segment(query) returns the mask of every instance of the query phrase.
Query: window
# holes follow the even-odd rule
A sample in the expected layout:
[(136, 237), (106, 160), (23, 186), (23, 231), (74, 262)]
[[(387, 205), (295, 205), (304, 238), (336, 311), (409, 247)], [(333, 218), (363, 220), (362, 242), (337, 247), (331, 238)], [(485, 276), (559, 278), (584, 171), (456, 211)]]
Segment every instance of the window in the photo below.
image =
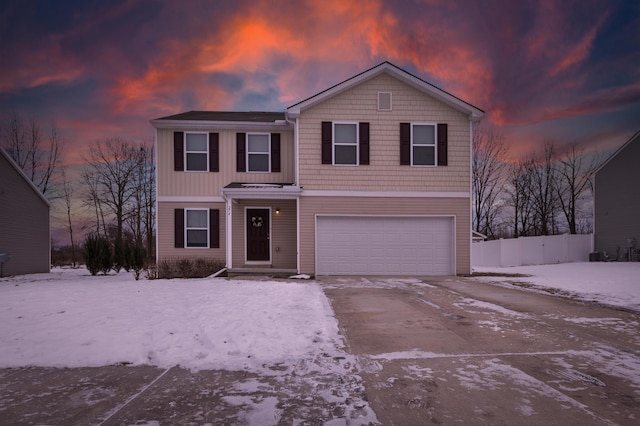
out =
[(247, 133), (247, 150), (246, 148), (247, 155), (247, 172), (270, 172), (270, 134)]
[(411, 129), (411, 165), (418, 166), (436, 166), (436, 124), (412, 124)]
[(333, 150), (334, 154), (333, 159), (333, 164), (338, 165), (358, 165), (358, 123), (334, 123), (333, 134)]
[(207, 248), (209, 241), (209, 209), (185, 209), (185, 214), (186, 216), (185, 221), (186, 247), (202, 247)]
[(208, 138), (206, 133), (185, 133), (185, 162), (187, 171), (208, 171), (208, 166), (209, 162), (208, 155)]

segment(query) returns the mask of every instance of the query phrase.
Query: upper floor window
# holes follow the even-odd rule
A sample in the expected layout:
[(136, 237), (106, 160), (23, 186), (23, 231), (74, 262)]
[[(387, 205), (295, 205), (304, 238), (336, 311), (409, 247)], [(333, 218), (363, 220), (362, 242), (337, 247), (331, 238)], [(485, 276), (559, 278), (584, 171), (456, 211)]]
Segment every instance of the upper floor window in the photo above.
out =
[(175, 131), (173, 144), (174, 156), (174, 171), (194, 171), (215, 172), (219, 172), (219, 157), (218, 153), (219, 141), (219, 134), (217, 133)]
[(208, 171), (208, 148), (207, 133), (185, 133), (185, 162), (187, 171)]
[(339, 122), (323, 121), (321, 124), (321, 160), (322, 164), (337, 165), (369, 165), (369, 122)]
[(411, 131), (411, 164), (415, 166), (436, 166), (436, 128), (435, 124), (413, 124)]
[(415, 166), (446, 166), (448, 163), (448, 123), (400, 123), (400, 165)]
[(247, 136), (246, 163), (248, 172), (270, 172), (270, 134), (266, 133), (248, 133)]
[(338, 165), (358, 165), (358, 123), (334, 123), (333, 153), (333, 164)]
[(237, 161), (236, 168), (237, 172), (269, 172), (274, 173), (281, 172), (280, 155), (281, 137), (280, 133), (243, 133), (236, 133), (236, 157)]

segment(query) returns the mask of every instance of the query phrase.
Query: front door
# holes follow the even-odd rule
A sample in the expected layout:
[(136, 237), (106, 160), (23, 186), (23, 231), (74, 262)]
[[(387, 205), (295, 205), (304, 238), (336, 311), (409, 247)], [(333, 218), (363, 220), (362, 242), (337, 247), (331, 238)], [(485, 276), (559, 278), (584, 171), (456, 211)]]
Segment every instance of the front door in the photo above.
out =
[(270, 209), (246, 209), (246, 253), (247, 261), (270, 261)]

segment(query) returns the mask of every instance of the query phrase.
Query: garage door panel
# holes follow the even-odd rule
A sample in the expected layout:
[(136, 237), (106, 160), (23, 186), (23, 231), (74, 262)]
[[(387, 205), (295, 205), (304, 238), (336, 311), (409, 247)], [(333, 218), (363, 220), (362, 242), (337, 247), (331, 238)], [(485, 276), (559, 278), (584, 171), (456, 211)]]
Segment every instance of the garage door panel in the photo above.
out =
[(323, 275), (443, 275), (453, 274), (453, 219), (449, 217), (376, 217), (364, 216), (358, 217), (322, 216), (317, 218), (317, 273)]

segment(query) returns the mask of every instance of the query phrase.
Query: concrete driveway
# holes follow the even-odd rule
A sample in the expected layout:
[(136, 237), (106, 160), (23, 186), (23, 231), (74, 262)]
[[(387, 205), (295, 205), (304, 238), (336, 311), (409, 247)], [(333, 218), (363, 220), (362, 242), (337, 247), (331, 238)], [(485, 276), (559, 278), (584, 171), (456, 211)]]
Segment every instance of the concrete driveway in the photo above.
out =
[(348, 343), (348, 350), (357, 356), (362, 366), (367, 397), (380, 422), (386, 425), (461, 424), (496, 425), (637, 425), (640, 421), (640, 323), (636, 314), (519, 290), (490, 285), (463, 278), (448, 277), (419, 280), (358, 279), (325, 279), (324, 285)]
[(320, 281), (332, 304), (351, 355), (339, 359), (325, 358), (302, 360), (298, 366), (283, 372), (273, 365), (274, 375), (222, 370), (192, 372), (177, 366), (165, 369), (148, 366), (115, 366), (72, 369), (32, 368), (0, 370), (0, 424), (106, 424), (216, 424), (285, 425), (348, 424), (421, 425), (433, 424), (524, 425), (636, 425), (640, 420), (640, 321), (637, 314), (476, 282), (469, 279), (448, 277), (423, 279), (327, 278)]

